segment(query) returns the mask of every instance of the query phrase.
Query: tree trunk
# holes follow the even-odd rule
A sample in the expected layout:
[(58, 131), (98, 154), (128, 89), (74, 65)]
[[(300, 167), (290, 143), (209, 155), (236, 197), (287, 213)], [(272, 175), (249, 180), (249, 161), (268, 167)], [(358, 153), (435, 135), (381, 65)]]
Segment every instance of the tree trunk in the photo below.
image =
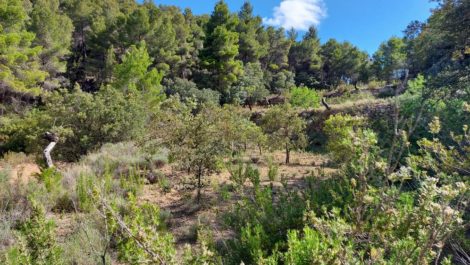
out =
[(285, 159), (286, 164), (289, 164), (290, 162), (290, 150), (288, 146), (288, 144), (286, 144), (286, 161)]
[(52, 159), (50, 154), (53, 149), (57, 143), (55, 142), (50, 142), (48, 146), (44, 149), (44, 154), (48, 168), (52, 168), (54, 166), (53, 163)]
[(201, 190), (202, 186), (201, 182), (202, 174), (202, 168), (200, 167), (198, 167), (197, 176), (198, 181), (197, 188), (197, 201), (198, 205), (200, 203), (201, 195)]

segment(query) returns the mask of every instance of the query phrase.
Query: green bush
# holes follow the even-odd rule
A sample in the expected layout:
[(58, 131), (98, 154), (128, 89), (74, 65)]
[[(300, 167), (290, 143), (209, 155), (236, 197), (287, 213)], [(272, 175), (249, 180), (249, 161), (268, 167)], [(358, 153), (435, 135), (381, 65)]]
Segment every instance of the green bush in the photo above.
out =
[(355, 257), (353, 245), (340, 235), (334, 235), (330, 237), (318, 231), (308, 227), (305, 227), (301, 232), (294, 230), (288, 232), (288, 251), (283, 255), (285, 264), (307, 265), (314, 264), (359, 264), (359, 259)]
[(45, 217), (45, 208), (32, 200), (32, 210), (30, 218), (24, 223), (20, 227), (17, 244), (8, 251), (5, 258), (5, 264), (26, 264), (37, 265), (60, 264), (63, 262), (62, 250), (58, 245), (56, 241), (55, 230), (55, 224), (51, 221), (47, 221)]
[(158, 177), (158, 184), (160, 188), (161, 188), (164, 193), (167, 193), (171, 191), (172, 185), (171, 181), (165, 176), (162, 173), (162, 175)]
[(245, 197), (235, 205), (233, 210), (225, 216), (225, 221), (236, 233), (236, 238), (228, 243), (228, 248), (224, 252), (224, 260), (225, 264), (238, 264), (242, 261), (246, 264), (257, 264), (255, 262), (272, 254), (277, 246), (282, 247), (287, 239), (287, 231), (291, 229), (302, 228), (303, 213), (306, 208), (305, 200), (294, 191), (281, 192), (278, 198), (273, 198), (273, 191), (269, 188), (262, 188), (255, 185), (253, 194)]
[(80, 175), (76, 183), (76, 193), (78, 202), (78, 206), (81, 211), (87, 212), (91, 210), (93, 206), (93, 201), (92, 194), (94, 182), (96, 181), (96, 178), (89, 175)]
[(180, 99), (184, 102), (189, 103), (194, 102), (201, 105), (208, 104), (219, 104), (220, 98), (220, 93), (216, 91), (208, 89), (199, 89), (195, 83), (185, 79), (177, 78), (174, 80), (168, 79), (165, 84), (166, 90), (167, 95), (179, 95)]
[(108, 206), (105, 211), (109, 217), (108, 224), (112, 232), (115, 236), (119, 258), (121, 260), (133, 264), (151, 264), (174, 263), (175, 251), (173, 244), (173, 237), (169, 234), (163, 231), (164, 225), (160, 218), (160, 209), (155, 205), (147, 203), (142, 205), (138, 205), (135, 197), (131, 193), (128, 199), (128, 203), (126, 213), (121, 217), (115, 206)]
[(320, 103), (320, 97), (315, 90), (310, 89), (307, 87), (294, 87), (290, 90), (289, 97), (289, 101), (293, 106), (305, 108), (314, 108), (319, 107)]
[(40, 181), (45, 185), (46, 189), (49, 193), (56, 191), (62, 187), (61, 183), (62, 179), (62, 174), (55, 168), (45, 168), (47, 169), (42, 169), (42, 170), (37, 176)]
[(362, 127), (364, 126), (365, 122), (364, 118), (360, 117), (354, 117), (347, 114), (345, 115), (341, 114), (337, 114), (329, 117), (325, 122), (324, 129), (323, 129), (328, 138), (327, 149), (333, 157), (335, 161), (340, 162), (347, 162), (353, 154), (354, 150), (354, 138), (353, 134)]
[(269, 158), (268, 161), (268, 177), (269, 181), (273, 182), (277, 180), (278, 179), (279, 171), (279, 165), (274, 162), (272, 158)]
[(50, 131), (59, 135), (60, 141), (54, 150), (53, 155), (56, 159), (70, 160), (77, 160), (81, 156), (106, 143), (112, 143), (134, 139), (141, 135), (150, 114), (143, 103), (142, 98), (138, 95), (125, 94), (112, 88), (108, 87), (102, 89), (95, 95), (84, 92), (78, 89), (71, 92), (63, 91), (52, 92), (44, 96), (44, 107), (36, 108), (22, 115), (11, 115), (0, 119), (0, 138), (5, 139), (0, 146), (0, 152), (13, 151), (22, 151), (38, 153), (48, 144), (42, 137), (45, 132)]

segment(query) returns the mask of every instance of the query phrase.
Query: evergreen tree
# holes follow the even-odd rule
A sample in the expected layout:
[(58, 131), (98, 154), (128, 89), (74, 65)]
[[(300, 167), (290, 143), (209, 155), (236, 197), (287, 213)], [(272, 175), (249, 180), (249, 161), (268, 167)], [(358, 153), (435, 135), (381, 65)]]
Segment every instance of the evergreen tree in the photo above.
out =
[(65, 58), (70, 52), (70, 48), (72, 36), (73, 28), (72, 22), (68, 16), (62, 13), (62, 12), (59, 8), (59, 0), (33, 0), (33, 8), (30, 15), (31, 19), (31, 25), (29, 26), (29, 30), (35, 33), (36, 37), (33, 44), (43, 48), (39, 55), (41, 62), (41, 69), (49, 73), (48, 82), (44, 85), (48, 88), (55, 88), (60, 86), (59, 80), (59, 75), (66, 72), (66, 63)]
[(396, 37), (392, 37), (387, 41), (382, 43), (379, 48), (377, 52), (373, 56), (374, 61), (373, 64), (373, 68), (377, 77), (388, 82), (401, 76), (401, 71), (406, 70), (406, 55), (405, 44), (403, 39)]
[(258, 61), (263, 52), (263, 50), (260, 46), (257, 36), (262, 27), (262, 20), (259, 16), (255, 17), (253, 15), (253, 7), (249, 2), (245, 2), (239, 14), (239, 18), (240, 22), (237, 28), (237, 32), (239, 33), (239, 54), (238, 58), (244, 62), (245, 64), (250, 62), (253, 63)]
[(241, 61), (237, 60), (239, 35), (235, 30), (238, 23), (237, 17), (231, 14), (225, 2), (219, 1), (216, 5), (211, 17), (207, 24), (206, 31), (205, 47), (201, 54), (202, 66), (209, 71), (212, 79), (208, 86), (222, 93), (224, 97), (222, 101), (227, 101), (228, 92), (231, 85), (236, 82), (242, 71), (242, 65)]
[(281, 28), (276, 30), (274, 27), (268, 27), (264, 33), (260, 34), (261, 45), (267, 47), (267, 51), (264, 56), (260, 57), (260, 62), (262, 63), (263, 69), (268, 69), (272, 71), (277, 71), (286, 68), (288, 65), (288, 55), (291, 44), (290, 40), (286, 38), (285, 30)]
[(138, 91), (159, 98), (162, 96), (161, 85), (161, 81), (163, 77), (163, 74), (155, 69), (148, 70), (152, 63), (146, 48), (145, 41), (138, 46), (132, 46), (123, 58), (123, 62), (115, 67), (114, 72), (115, 79), (112, 86), (122, 91), (132, 93)]
[(309, 86), (307, 87), (312, 87), (316, 86), (319, 82), (320, 76), (321, 60), (320, 51), (320, 41), (317, 35), (317, 31), (315, 27), (310, 27), (308, 31), (303, 38), (302, 42), (294, 43), (290, 50), (289, 55), (289, 64), (292, 71), (295, 71), (296, 75), (296, 84), (302, 84)]
[(368, 79), (365, 76), (368, 65), (368, 55), (364, 52), (360, 51), (359, 49), (348, 42), (339, 43), (335, 39), (331, 39), (321, 47), (321, 52), (323, 63), (322, 67), (323, 73), (323, 81), (328, 85), (334, 87), (338, 85), (342, 81), (348, 83), (353, 83), (355, 84), (360, 80)]
[(28, 18), (23, 0), (7, 0), (0, 2), (0, 88), (2, 91), (9, 90), (13, 92), (18, 92), (34, 94), (39, 94), (41, 90), (40, 83), (44, 81), (48, 74), (40, 69), (39, 55), (42, 51), (41, 47), (33, 44), (35, 38), (35, 34), (26, 30), (26, 23)]

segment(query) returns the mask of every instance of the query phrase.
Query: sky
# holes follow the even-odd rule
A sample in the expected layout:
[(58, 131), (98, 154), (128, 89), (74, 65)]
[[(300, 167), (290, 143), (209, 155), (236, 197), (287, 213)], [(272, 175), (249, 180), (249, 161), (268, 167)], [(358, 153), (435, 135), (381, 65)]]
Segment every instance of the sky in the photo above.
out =
[[(430, 10), (436, 5), (428, 0), (251, 0), (255, 14), (262, 17), (265, 25), (280, 26), (287, 28), (294, 27), (301, 35), (310, 25), (315, 25), (318, 29), (322, 44), (331, 38), (341, 41), (349, 41), (370, 54), (374, 53), (382, 42), (393, 36), (402, 36), (402, 32), (410, 22), (414, 20), (424, 21), (430, 16)], [(195, 14), (210, 14), (217, 0), (154, 0), (155, 4), (174, 5), (183, 8), (190, 7)], [(237, 12), (245, 0), (225, 0), (233, 12)]]

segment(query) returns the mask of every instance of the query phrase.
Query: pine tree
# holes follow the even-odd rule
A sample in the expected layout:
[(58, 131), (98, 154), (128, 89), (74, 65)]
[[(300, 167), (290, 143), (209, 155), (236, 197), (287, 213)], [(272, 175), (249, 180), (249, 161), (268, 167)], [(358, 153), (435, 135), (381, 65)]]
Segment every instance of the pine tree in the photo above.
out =
[(399, 71), (404, 69), (406, 65), (406, 54), (405, 45), (404, 41), (400, 38), (396, 37), (392, 37), (387, 41), (382, 43), (377, 52), (373, 56), (374, 59), (373, 68), (377, 77), (389, 82), (395, 78)]
[(289, 63), (291, 70), (296, 72), (296, 82), (298, 85), (303, 84), (309, 87), (313, 87), (317, 85), (319, 81), (320, 77), (321, 60), (320, 53), (320, 41), (317, 35), (317, 30), (312, 26), (304, 36), (302, 41), (294, 43), (289, 53)]
[(212, 79), (207, 85), (212, 88), (222, 93), (224, 97), (223, 101), (227, 101), (228, 92), (232, 84), (235, 83), (242, 72), (242, 62), (236, 59), (239, 53), (238, 49), (239, 35), (235, 30), (238, 23), (237, 17), (231, 14), (225, 2), (219, 1), (216, 5), (211, 17), (207, 24), (206, 31), (205, 47), (201, 54), (202, 66), (209, 71)]
[(39, 55), (41, 62), (41, 69), (49, 73), (48, 81), (45, 85), (49, 88), (55, 88), (59, 86), (59, 75), (66, 72), (66, 65), (65, 56), (69, 54), (73, 28), (72, 22), (70, 18), (59, 10), (59, 0), (35, 0), (33, 3), (33, 8), (30, 15), (31, 19), (31, 25), (29, 26), (29, 30), (35, 33), (36, 37), (32, 44), (44, 47)]
[(35, 34), (26, 30), (26, 24), (28, 17), (22, 0), (5, 0), (0, 2), (0, 89), (3, 91), (7, 90), (19, 92), (25, 92), (38, 95), (41, 92), (40, 83), (45, 80), (47, 73), (41, 70), (38, 56), (42, 51), (41, 47), (33, 44), (35, 38)]
[(263, 51), (257, 38), (258, 33), (262, 27), (262, 20), (259, 16), (255, 17), (253, 15), (253, 7), (249, 2), (245, 2), (239, 14), (239, 18), (240, 22), (237, 28), (237, 32), (239, 33), (239, 54), (238, 58), (245, 63), (253, 63), (257, 62)]

